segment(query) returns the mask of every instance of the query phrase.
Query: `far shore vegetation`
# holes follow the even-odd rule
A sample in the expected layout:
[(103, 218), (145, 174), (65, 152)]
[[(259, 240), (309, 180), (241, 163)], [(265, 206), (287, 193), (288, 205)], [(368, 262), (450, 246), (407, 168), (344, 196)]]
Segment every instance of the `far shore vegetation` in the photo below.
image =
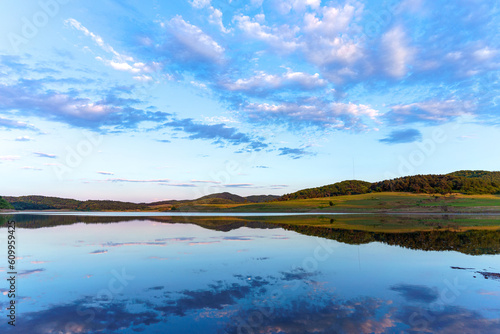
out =
[(485, 213), (483, 212), (500, 213), (500, 172), (476, 171), (460, 171), (442, 175), (415, 175), (372, 183), (356, 180), (349, 180), (314, 188), (305, 189), (280, 196), (270, 195), (240, 196), (226, 192), (204, 196), (194, 200), (172, 200), (149, 203), (136, 203), (105, 200), (91, 200), (83, 201), (55, 197), (37, 196), (33, 195), (16, 197), (8, 196), (0, 197), (0, 209), (5, 210), (14, 209), (19, 211), (28, 210), (106, 211), (167, 211), (190, 212), (345, 212), (365, 212), (382, 213), (386, 212), (431, 213)]

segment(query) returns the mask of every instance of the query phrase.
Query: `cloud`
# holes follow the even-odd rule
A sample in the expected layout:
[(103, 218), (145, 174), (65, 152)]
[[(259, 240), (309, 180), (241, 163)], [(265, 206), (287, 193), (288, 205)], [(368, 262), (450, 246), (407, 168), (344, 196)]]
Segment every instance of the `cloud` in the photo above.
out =
[(18, 276), (20, 277), (27, 276), (39, 273), (45, 271), (45, 269), (41, 268), (37, 269), (27, 270), (25, 270), (18, 272)]
[(52, 159), (57, 158), (57, 156), (53, 154), (49, 154), (41, 152), (34, 152), (32, 153), (38, 157), (46, 158), (50, 158)]
[(384, 34), (381, 41), (383, 52), (382, 57), (385, 63), (385, 71), (391, 76), (395, 78), (401, 78), (405, 76), (413, 59), (414, 50), (408, 46), (407, 38), (403, 29), (401, 26), (396, 26)]
[(17, 141), (23, 142), (26, 141), (30, 141), (34, 140), (34, 139), (28, 136), (22, 136), (18, 137), (14, 140)]
[(294, 88), (300, 90), (311, 90), (327, 86), (327, 80), (321, 79), (318, 73), (312, 75), (302, 72), (295, 72), (288, 70), (287, 72), (281, 75), (272, 75), (261, 71), (254, 76), (246, 79), (240, 79), (230, 82), (222, 82), (218, 84), (221, 85), (228, 91), (241, 92), (251, 95), (262, 95), (273, 94), (278, 90), (290, 88)]
[[(9, 129), (22, 129), (34, 131), (39, 132), (38, 127), (37, 129), (34, 125), (23, 122), (8, 119), (1, 117), (0, 118), (0, 127), (6, 128)], [(2, 106), (2, 102), (0, 102), (0, 109)], [(1, 83), (0, 85), (0, 91), (1, 89)]]
[(116, 183), (121, 182), (140, 183), (167, 183), (171, 181), (168, 179), (143, 179), (145, 180), (137, 179), (133, 179), (117, 178), (113, 178), (111, 179), (107, 179), (103, 181), (106, 182), (111, 182)]
[(211, 0), (193, 0), (188, 2), (195, 8), (200, 9), (209, 6), (211, 2)]
[(288, 53), (293, 51), (300, 47), (300, 43), (296, 39), (295, 35), (298, 31), (293, 29), (288, 26), (284, 25), (280, 27), (269, 27), (258, 22), (254, 19), (253, 21), (249, 16), (241, 15), (233, 17), (233, 19), (237, 24), (240, 30), (241, 30), (249, 37), (266, 43), (269, 47), (279, 51)]
[[(103, 99), (94, 101), (89, 98), (74, 97), (75, 92), (67, 93), (55, 92), (51, 90), (44, 91), (39, 83), (35, 83), (28, 81), (19, 81), (10, 86), (0, 84), (0, 110), (14, 110), (23, 115), (34, 116), (64, 123), (77, 127), (89, 128), (95, 130), (108, 126), (114, 126), (118, 128), (134, 128), (143, 121), (164, 121), (170, 113), (145, 111), (134, 108), (130, 105), (137, 104), (139, 100), (119, 98), (114, 94), (107, 93)], [(0, 126), (12, 128), (37, 130), (35, 127), (21, 122), (11, 121), (0, 117)]]
[(101, 250), (96, 250), (89, 253), (90, 254), (104, 254), (108, 252), (108, 250), (104, 249), (99, 249)]
[(309, 98), (293, 102), (286, 102), (279, 104), (257, 103), (249, 103), (244, 105), (243, 109), (246, 113), (250, 121), (262, 123), (267, 122), (271, 122), (287, 124), (292, 128), (302, 128), (308, 126), (313, 126), (321, 128), (359, 130), (365, 128), (364, 119), (376, 120), (380, 112), (366, 105), (350, 103), (331, 102), (315, 98)]
[(309, 152), (304, 149), (299, 148), (295, 148), (281, 147), (283, 148), (279, 148), (280, 154), (278, 155), (285, 155), (289, 156), (294, 159), (298, 159), (308, 155), (313, 155), (313, 153)]
[(322, 17), (318, 17), (316, 13), (306, 13), (304, 16), (304, 31), (310, 34), (314, 34), (317, 36), (333, 38), (337, 37), (342, 32), (346, 32), (355, 15), (356, 9), (352, 4), (345, 4), (344, 7), (338, 7), (340, 8), (326, 6), (322, 7), (320, 12)]
[(450, 121), (460, 116), (471, 115), (476, 111), (476, 105), (470, 101), (461, 101), (453, 99), (448, 100), (433, 100), (403, 105), (395, 105), (391, 107), (390, 111), (384, 114), (384, 118), (389, 120), (393, 124), (402, 125), (412, 123), (421, 123), (431, 125), (435, 125)]
[[(106, 43), (104, 41), (100, 36), (90, 31), (78, 21), (72, 18), (71, 18), (64, 21), (66, 24), (90, 37), (94, 42), (106, 52), (112, 54), (113, 58), (110, 60), (97, 56), (96, 59), (102, 62), (106, 65), (118, 71), (127, 71), (135, 74), (155, 72), (161, 68), (161, 64), (154, 62), (147, 64), (135, 60), (133, 57), (118, 53), (113, 47)], [(149, 81), (151, 77), (143, 74), (133, 78), (140, 81)]]
[(7, 155), (5, 156), (0, 156), (0, 160), (7, 161), (13, 161), (18, 160), (22, 157), (14, 155)]
[(43, 169), (30, 166), (22, 166), (24, 167), (20, 167), (20, 169), (31, 170), (38, 171), (42, 171)]
[(254, 184), (250, 183), (235, 183), (231, 184), (225, 184), (224, 187), (233, 188), (253, 188), (254, 186)]
[(268, 144), (263, 143), (258, 140), (254, 139), (232, 127), (228, 127), (223, 123), (209, 125), (195, 122), (191, 118), (175, 120), (164, 124), (164, 126), (173, 128), (178, 131), (183, 131), (189, 134), (188, 139), (207, 139), (212, 141), (217, 144), (230, 143), (228, 144), (237, 145), (246, 144), (248, 149), (258, 151), (268, 146)]
[(415, 129), (409, 129), (405, 130), (396, 130), (391, 132), (388, 137), (378, 140), (381, 142), (389, 144), (408, 143), (416, 141), (420, 141), (422, 139), (422, 135), (420, 131)]
[(114, 173), (112, 172), (101, 171), (97, 171), (98, 174), (107, 175), (114, 175)]
[(192, 180), (189, 182), (196, 183), (205, 183), (218, 184), (222, 183), (220, 181), (206, 180)]
[(210, 36), (197, 26), (191, 24), (187, 22), (179, 15), (177, 15), (168, 22), (169, 33), (174, 37), (176, 46), (174, 47), (170, 46), (173, 55), (179, 60), (203, 61), (216, 64), (224, 62), (224, 57), (225, 49), (220, 45)]

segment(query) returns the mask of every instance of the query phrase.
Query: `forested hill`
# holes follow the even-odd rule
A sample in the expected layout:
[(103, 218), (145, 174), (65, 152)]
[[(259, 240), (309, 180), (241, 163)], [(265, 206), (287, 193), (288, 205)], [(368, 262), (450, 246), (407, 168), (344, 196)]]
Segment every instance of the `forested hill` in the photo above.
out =
[(419, 175), (403, 177), (394, 179), (371, 183), (357, 180), (344, 181), (332, 184), (314, 188), (303, 189), (293, 193), (283, 195), (279, 200), (284, 201), (294, 199), (318, 198), (343, 195), (362, 194), (372, 192), (403, 192), (426, 193), (432, 194), (437, 193), (443, 194), (450, 193), (479, 194), (495, 194), (500, 193), (500, 172), (476, 171), (469, 171), (465, 170), (442, 175)]
[(5, 200), (11, 204), (16, 210), (43, 210), (60, 209), (84, 211), (98, 211), (102, 210), (115, 211), (140, 210), (146, 209), (148, 206), (139, 204), (126, 202), (101, 200), (92, 200), (82, 201), (55, 197), (37, 196), (26, 196), (14, 197), (4, 196)]

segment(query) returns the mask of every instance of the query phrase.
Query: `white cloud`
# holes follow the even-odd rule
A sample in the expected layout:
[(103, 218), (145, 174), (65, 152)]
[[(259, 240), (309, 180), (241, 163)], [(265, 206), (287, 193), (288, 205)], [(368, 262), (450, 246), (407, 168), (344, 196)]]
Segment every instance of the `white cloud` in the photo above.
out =
[(209, 17), (209, 21), (219, 27), (220, 30), (224, 33), (228, 33), (232, 30), (225, 27), (222, 20), (223, 16), (223, 14), (220, 10), (213, 7), (210, 7), (210, 9), (211, 13)]
[(22, 136), (18, 137), (14, 140), (17, 141), (30, 141), (34, 140), (34, 139), (28, 136)]
[(148, 82), (153, 80), (154, 79), (150, 76), (142, 74), (143, 75), (138, 76), (134, 76), (133, 79), (141, 82)]
[(404, 105), (396, 105), (391, 107), (391, 111), (385, 115), (393, 122), (399, 124), (404, 124), (414, 122), (439, 123), (447, 121), (455, 117), (467, 115), (472, 115), (476, 109), (476, 105), (470, 101), (461, 101), (453, 99), (441, 101), (436, 100), (420, 102)]
[(405, 76), (412, 61), (414, 56), (415, 50), (407, 45), (408, 44), (406, 35), (401, 26), (396, 26), (384, 34), (381, 41), (385, 66), (385, 71), (391, 76), (395, 78), (401, 78)]
[(194, 0), (190, 1), (190, 3), (193, 7), (199, 9), (209, 6), (211, 2), (211, 0)]
[(249, 103), (244, 108), (249, 118), (254, 121), (261, 122), (281, 120), (299, 126), (316, 125), (320, 127), (342, 129), (357, 129), (366, 127), (363, 123), (362, 118), (367, 117), (375, 121), (379, 115), (378, 111), (366, 105), (349, 103), (327, 102), (314, 98), (307, 100), (295, 103), (272, 104), (264, 103)]
[(198, 27), (183, 20), (181, 16), (178, 15), (170, 20), (169, 24), (171, 29), (171, 33), (176, 37), (177, 41), (181, 44), (191, 53), (197, 55), (215, 62), (223, 62), (225, 49), (221, 46), (208, 35), (205, 33)]
[(107, 53), (111, 53), (113, 56), (112, 60), (97, 56), (96, 59), (103, 62), (105, 65), (109, 66), (118, 71), (127, 71), (136, 74), (143, 72), (144, 73), (151, 73), (160, 69), (161, 69), (161, 65), (156, 62), (149, 64), (145, 64), (141, 62), (137, 62), (133, 57), (118, 53), (115, 49), (105, 42), (100, 36), (93, 33), (75, 19), (70, 18), (64, 22), (67, 24), (88, 36)]
[(327, 81), (323, 79), (322, 80), (317, 72), (313, 75), (302, 72), (294, 72), (289, 69), (286, 73), (279, 75), (268, 74), (262, 71), (257, 73), (256, 75), (246, 79), (239, 79), (233, 82), (228, 82), (221, 84), (227, 89), (233, 91), (259, 92), (266, 91), (270, 89), (279, 89), (281, 88), (297, 86), (303, 89), (311, 90), (317, 88), (327, 86)]
[(288, 14), (292, 9), (297, 12), (302, 12), (309, 8), (314, 9), (318, 9), (321, 4), (321, 0), (275, 0), (275, 6), (278, 12), (282, 15)]
[(289, 52), (293, 51), (300, 47), (300, 44), (295, 36), (299, 31), (298, 27), (291, 28), (285, 25), (278, 27), (269, 27), (255, 20), (253, 20), (248, 16), (241, 15), (235, 17), (234, 20), (238, 23), (238, 27), (250, 37), (264, 42), (278, 51)]
[(324, 37), (327, 36), (329, 37), (336, 36), (341, 32), (347, 31), (356, 13), (356, 8), (351, 5), (347, 4), (342, 8), (328, 7), (323, 7), (321, 11), (322, 15), (322, 19), (318, 17), (313, 13), (306, 13), (304, 17), (304, 29), (306, 32), (319, 34)]

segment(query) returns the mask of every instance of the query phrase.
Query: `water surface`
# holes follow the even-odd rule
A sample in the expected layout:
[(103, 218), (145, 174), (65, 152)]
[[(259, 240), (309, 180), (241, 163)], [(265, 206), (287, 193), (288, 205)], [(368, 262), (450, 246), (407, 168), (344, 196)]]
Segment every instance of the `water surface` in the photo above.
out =
[[(420, 238), (412, 239), (412, 234), (378, 233), (330, 229), (329, 239), (300, 233), (261, 220), (221, 217), (168, 220), (152, 217), (85, 217), (17, 215), (18, 265), (18, 318), (15, 330), (6, 325), (5, 318), (0, 325), (1, 333), (328, 333), (500, 333), (500, 281), (492, 274), (500, 272), (500, 252), (485, 239), (497, 240), (500, 230), (476, 231), (472, 238), (480, 241), (477, 247), (464, 244), (452, 245), (453, 239), (438, 231), (425, 232)], [(439, 243), (449, 243), (447, 250), (434, 251)], [(6, 240), (6, 228), (0, 231), (3, 246)], [(9, 300), (2, 294), (2, 309)], [(432, 237), (425, 237), (425, 233), (433, 233)]]

